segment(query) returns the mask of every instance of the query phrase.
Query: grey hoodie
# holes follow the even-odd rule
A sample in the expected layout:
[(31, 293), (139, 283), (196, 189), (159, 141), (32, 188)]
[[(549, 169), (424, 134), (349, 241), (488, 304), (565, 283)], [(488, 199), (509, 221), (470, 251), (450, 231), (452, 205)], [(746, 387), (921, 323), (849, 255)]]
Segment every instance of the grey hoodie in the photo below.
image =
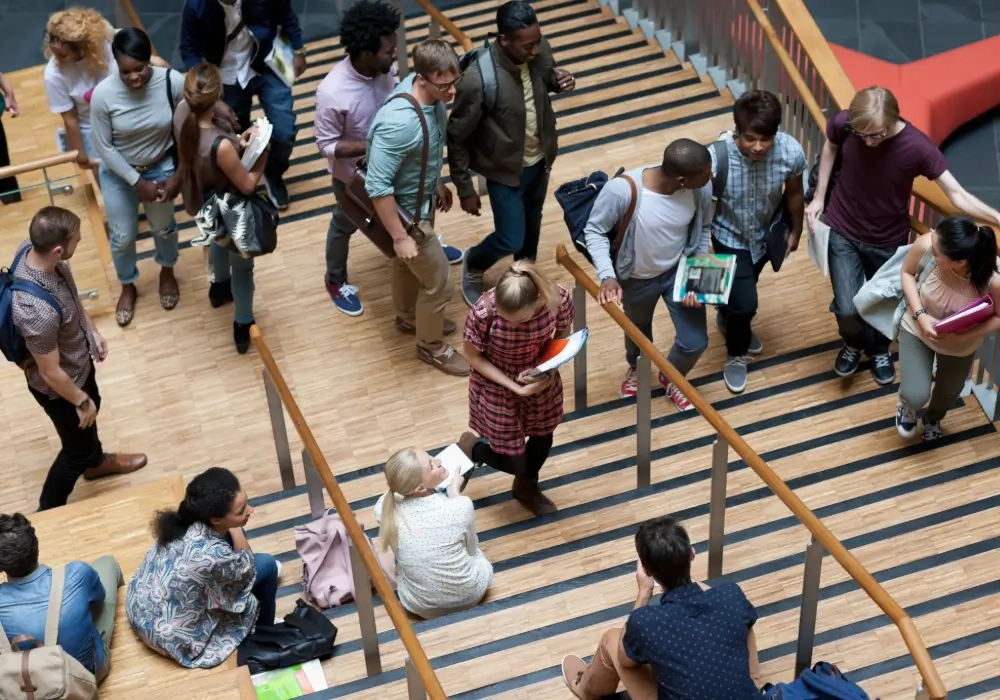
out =
[[(607, 231), (617, 232), (617, 227), (626, 214), (631, 196), (630, 184), (622, 177), (612, 179), (603, 187), (594, 204), (584, 230), (586, 247), (594, 261), (600, 279), (618, 277), (626, 280), (630, 278), (635, 262), (634, 245), (639, 209), (642, 197), (642, 174), (645, 169), (661, 167), (657, 164), (643, 167), (627, 172), (636, 184), (637, 192), (633, 217), (623, 237), (616, 261), (612, 262), (610, 253), (611, 243), (614, 233), (609, 237)], [(688, 238), (683, 255), (703, 254), (709, 250), (711, 235), (711, 224), (714, 217), (715, 203), (712, 194), (712, 182), (710, 181), (695, 193), (695, 213), (689, 226)]]

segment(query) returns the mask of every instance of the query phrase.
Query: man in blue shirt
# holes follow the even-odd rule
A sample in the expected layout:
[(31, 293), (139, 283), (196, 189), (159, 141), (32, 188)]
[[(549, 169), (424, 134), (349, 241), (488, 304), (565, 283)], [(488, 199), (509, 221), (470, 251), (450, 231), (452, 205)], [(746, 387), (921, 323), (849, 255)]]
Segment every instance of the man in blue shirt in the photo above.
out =
[(273, 128), (270, 151), (264, 173), (265, 186), (269, 197), (280, 210), (288, 209), (289, 196), (282, 177), (288, 167), (297, 132), (291, 87), (264, 62), (280, 33), (285, 35), (294, 54), (292, 69), (295, 80), (307, 69), (307, 63), (301, 28), (290, 0), (186, 0), (182, 14), (180, 53), (187, 71), (204, 60), (219, 67), (223, 82), (223, 101), (231, 107), (240, 121), (240, 130), (250, 128), (252, 97), (256, 95), (267, 118)]
[[(641, 525), (636, 535), (638, 596), (624, 628), (614, 628), (605, 633), (589, 666), (579, 657), (569, 655), (563, 661), (563, 678), (576, 697), (587, 700), (615, 693), (621, 681), (632, 698), (674, 698), (678, 700), (748, 700), (759, 696), (760, 675), (753, 626), (757, 619), (757, 612), (736, 584), (725, 583), (712, 587), (691, 580), (690, 573), (694, 552), (685, 529), (670, 517), (659, 517)], [(655, 581), (664, 591), (657, 604), (650, 605)]]
[(49, 566), (38, 564), (39, 544), (34, 529), (24, 514), (0, 515), (0, 570), (7, 575), (7, 582), (0, 584), (0, 622), (9, 640), (26, 634), (46, 645), (57, 644), (94, 674), (98, 683), (102, 682), (110, 671), (111, 657), (110, 648), (114, 624), (118, 587), (124, 584), (119, 564), (112, 556), (101, 557), (92, 566), (76, 560), (66, 565), (65, 582), (59, 626), (58, 640), (43, 639), (51, 588), (52, 572)]

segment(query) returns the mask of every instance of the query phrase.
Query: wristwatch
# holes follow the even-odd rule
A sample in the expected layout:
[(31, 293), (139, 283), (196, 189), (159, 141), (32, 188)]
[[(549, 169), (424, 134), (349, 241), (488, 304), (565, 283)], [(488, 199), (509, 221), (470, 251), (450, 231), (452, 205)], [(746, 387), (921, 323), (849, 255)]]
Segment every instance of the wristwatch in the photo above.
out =
[(603, 284), (603, 282), (608, 280), (617, 279), (612, 275), (607, 275), (600, 277), (600, 283)]
[(914, 320), (917, 320), (921, 315), (926, 314), (928, 313), (926, 309), (922, 308), (922, 309), (917, 310), (913, 315)]
[(302, 48), (298, 49), (297, 49), (293, 52), (295, 56), (301, 56), (305, 57), (307, 55), (307, 51), (305, 47)]
[(91, 400), (89, 396), (74, 406), (79, 410), (84, 410), (84, 409)]

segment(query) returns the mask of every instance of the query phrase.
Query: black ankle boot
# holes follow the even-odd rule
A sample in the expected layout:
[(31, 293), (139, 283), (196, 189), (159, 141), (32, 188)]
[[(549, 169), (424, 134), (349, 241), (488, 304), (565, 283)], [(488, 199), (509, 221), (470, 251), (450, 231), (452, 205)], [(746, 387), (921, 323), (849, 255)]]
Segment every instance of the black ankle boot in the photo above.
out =
[(251, 342), (250, 335), (250, 329), (254, 322), (244, 324), (242, 323), (234, 322), (233, 327), (233, 332), (234, 342), (236, 349), (239, 354), (246, 354), (250, 347)]
[(208, 295), (210, 303), (213, 308), (219, 308), (225, 304), (233, 301), (233, 296), (231, 288), (231, 280), (227, 280), (223, 282), (215, 282), (211, 283)]

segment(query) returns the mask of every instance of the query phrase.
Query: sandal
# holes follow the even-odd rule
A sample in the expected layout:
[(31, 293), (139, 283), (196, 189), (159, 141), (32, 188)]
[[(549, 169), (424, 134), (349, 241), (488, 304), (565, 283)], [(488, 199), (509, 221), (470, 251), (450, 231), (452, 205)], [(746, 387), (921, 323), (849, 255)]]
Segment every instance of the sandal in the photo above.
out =
[[(138, 294), (135, 286), (131, 284), (127, 285), (123, 285), (122, 292), (117, 303), (116, 308), (115, 316), (117, 324), (121, 327), (126, 327), (131, 323), (134, 317), (134, 309)], [(131, 289), (131, 303), (127, 306), (122, 305), (126, 297), (126, 289)]]
[[(168, 268), (161, 268), (159, 284), (159, 300), (162, 308), (169, 311), (173, 309), (178, 305), (180, 296), (178, 283), (171, 270), (169, 276), (164, 274)], [(172, 284), (173, 289), (170, 288)]]

